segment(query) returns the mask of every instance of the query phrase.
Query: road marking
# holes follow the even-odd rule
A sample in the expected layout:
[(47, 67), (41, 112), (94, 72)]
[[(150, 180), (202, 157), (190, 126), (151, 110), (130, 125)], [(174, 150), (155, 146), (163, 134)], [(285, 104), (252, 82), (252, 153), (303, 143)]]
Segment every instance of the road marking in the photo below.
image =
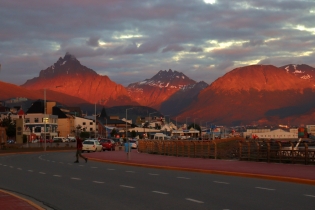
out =
[(41, 172), (38, 173), (42, 174), (46, 174), (47, 173)]
[(125, 171), (128, 173), (135, 173), (135, 171)]
[(71, 179), (76, 180), (82, 180), (79, 178), (71, 177)]
[(63, 164), (63, 162), (58, 162), (61, 164)]
[(203, 203), (205, 202), (201, 201), (189, 198), (186, 198), (186, 200), (198, 203)]
[(50, 161), (54, 163), (56, 162), (54, 161)]
[(6, 166), (8, 165), (4, 165), (2, 166)]
[(216, 181), (212, 181), (215, 183), (222, 184), (228, 184), (230, 183), (224, 182)]
[(255, 187), (255, 188), (264, 190), (268, 190), (271, 191), (276, 189), (266, 188), (260, 187)]
[(148, 173), (150, 174), (149, 175), (156, 176), (160, 175), (158, 174)]
[(169, 194), (169, 193), (157, 191), (151, 191), (154, 193), (163, 194), (164, 195)]
[(182, 179), (189, 179), (191, 178), (185, 177), (177, 177), (175, 178)]
[(123, 185), (119, 185), (122, 187), (127, 188), (133, 188), (135, 187)]
[(84, 167), (84, 165), (79, 165), (80, 167)]
[(33, 172), (33, 170), (28, 170), (29, 172)]
[(17, 168), (18, 170), (22, 170), (22, 168)]
[(304, 196), (313, 197), (315, 198), (315, 195), (310, 195), (304, 194)]
[(97, 181), (93, 181), (94, 183), (103, 184), (104, 182)]
[(117, 169), (113, 169), (109, 168), (109, 169), (106, 170), (115, 170)]
[(15, 168), (12, 166), (10, 166), (10, 168)]
[(61, 177), (61, 175), (52, 175), (56, 177)]

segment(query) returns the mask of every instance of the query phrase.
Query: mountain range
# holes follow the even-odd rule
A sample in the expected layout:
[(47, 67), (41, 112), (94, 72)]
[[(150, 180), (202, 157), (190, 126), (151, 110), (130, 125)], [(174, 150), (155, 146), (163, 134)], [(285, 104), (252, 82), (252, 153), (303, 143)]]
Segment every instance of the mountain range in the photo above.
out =
[(315, 97), (315, 68), (304, 64), (300, 65), (290, 64), (279, 67), (268, 65), (254, 65), (237, 68), (232, 70), (209, 85), (203, 81), (196, 82), (180, 72), (171, 70), (161, 70), (151, 78), (131, 84), (125, 87), (110, 80), (109, 76), (103, 76), (83, 65), (72, 55), (68, 53), (64, 57), (60, 57), (57, 62), (45, 69), (40, 71), (39, 76), (28, 80), (23, 85), (18, 86), (0, 81), (0, 101), (15, 97), (24, 97), (35, 100), (43, 97), (43, 92), (47, 91), (47, 100), (53, 100), (69, 106), (84, 104), (98, 104), (107, 108), (120, 106), (147, 107), (163, 115), (167, 115), (174, 120), (181, 122), (189, 122), (232, 125), (259, 124), (263, 125), (272, 124), (289, 124), (293, 125), (308, 124), (313, 124)]

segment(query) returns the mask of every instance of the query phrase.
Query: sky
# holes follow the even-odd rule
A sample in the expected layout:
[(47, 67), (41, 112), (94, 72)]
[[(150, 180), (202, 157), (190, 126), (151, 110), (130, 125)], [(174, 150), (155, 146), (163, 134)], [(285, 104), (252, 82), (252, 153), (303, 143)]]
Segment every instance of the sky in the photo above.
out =
[(24, 84), (27, 80), (39, 76), (39, 72), (54, 64), (60, 57), (64, 57), (67, 52), (73, 55), (85, 66), (92, 69), (101, 75), (107, 75), (112, 81), (125, 86), (129, 84), (151, 78), (161, 70), (175, 70), (183, 73), (190, 78), (198, 82), (203, 81), (209, 84), (233, 69), (244, 66), (258, 64), (280, 66), (288, 64), (307, 64), (315, 68), (315, 0), (309, 0), (164, 0), (55, 0), (51, 1), (35, 0), (1, 0), (0, 9), (0, 62), (1, 66), (0, 81), (20, 85)]

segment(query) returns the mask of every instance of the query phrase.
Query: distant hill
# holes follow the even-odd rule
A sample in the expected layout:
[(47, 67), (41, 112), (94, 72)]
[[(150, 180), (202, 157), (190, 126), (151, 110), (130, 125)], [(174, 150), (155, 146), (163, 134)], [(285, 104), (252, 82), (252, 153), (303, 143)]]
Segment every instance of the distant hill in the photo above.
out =
[(314, 81), (306, 81), (305, 79), (299, 78), (283, 69), (268, 65), (254, 65), (235, 69), (231, 71), (219, 78), (209, 86), (200, 92), (197, 99), (192, 105), (188, 107), (186, 111), (177, 117), (183, 121), (187, 116), (200, 120), (209, 121), (213, 123), (220, 124), (240, 125), (251, 124), (254, 122), (262, 124), (290, 124), (313, 123), (313, 107), (315, 103)]

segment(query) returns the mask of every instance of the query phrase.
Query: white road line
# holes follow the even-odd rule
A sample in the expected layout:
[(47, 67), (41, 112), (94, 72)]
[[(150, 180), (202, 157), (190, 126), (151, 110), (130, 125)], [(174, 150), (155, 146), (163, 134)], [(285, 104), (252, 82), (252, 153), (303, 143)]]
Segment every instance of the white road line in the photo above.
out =
[(156, 176), (160, 175), (158, 174), (148, 173), (150, 174), (149, 175)]
[(94, 183), (103, 184), (105, 183), (103, 182), (97, 181), (93, 181)]
[(182, 179), (189, 179), (191, 178), (185, 177), (177, 177), (175, 178)]
[(29, 172), (33, 172), (33, 170), (28, 170)]
[(131, 173), (135, 173), (135, 171), (126, 171), (124, 172)]
[(61, 177), (61, 175), (52, 175), (55, 177)]
[(10, 168), (15, 168), (12, 166), (10, 166)]
[(54, 161), (50, 161), (54, 163), (56, 162)]
[(41, 172), (38, 173), (42, 174), (46, 174), (47, 173)]
[(4, 165), (2, 166), (6, 166), (8, 165)]
[(18, 170), (22, 170), (22, 168), (17, 168)]
[(201, 201), (189, 198), (186, 198), (186, 200), (198, 203), (203, 203), (205, 202)]
[(254, 187), (258, 189), (259, 189), (272, 191), (276, 189), (267, 188), (259, 187)]
[(163, 194), (164, 195), (169, 194), (169, 193), (157, 191), (151, 191), (154, 193)]
[(71, 177), (71, 179), (76, 180), (82, 180), (79, 178)]
[(230, 183), (224, 182), (216, 181), (212, 181), (215, 183), (222, 184), (228, 184)]
[(106, 170), (115, 170), (117, 169), (113, 169), (109, 168), (109, 169)]
[(315, 195), (310, 195), (304, 194), (304, 196), (313, 197), (315, 198)]
[(123, 185), (119, 185), (122, 187), (127, 188), (133, 188), (135, 187)]

